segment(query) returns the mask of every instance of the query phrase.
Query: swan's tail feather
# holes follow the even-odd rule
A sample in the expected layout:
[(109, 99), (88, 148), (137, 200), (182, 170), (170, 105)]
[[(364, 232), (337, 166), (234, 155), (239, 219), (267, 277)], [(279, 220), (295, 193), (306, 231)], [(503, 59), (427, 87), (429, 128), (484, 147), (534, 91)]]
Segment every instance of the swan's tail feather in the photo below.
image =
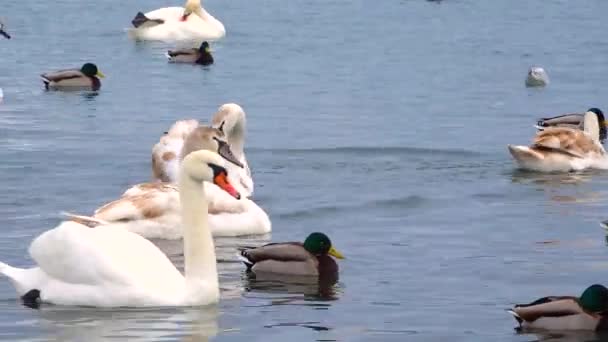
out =
[(145, 16), (145, 14), (141, 12), (138, 12), (132, 21), (132, 25), (136, 28), (140, 28), (144, 25), (149, 26), (153, 25), (162, 24), (164, 23), (164, 20), (160, 19), (151, 19)]
[(1, 262), (0, 263), (0, 273), (10, 277), (10, 275), (9, 275), (15, 268), (5, 263)]
[(108, 222), (94, 217), (88, 216), (72, 214), (67, 212), (61, 212), (62, 215), (68, 217), (70, 220), (92, 228), (94, 228), (100, 225), (106, 225), (110, 223)]

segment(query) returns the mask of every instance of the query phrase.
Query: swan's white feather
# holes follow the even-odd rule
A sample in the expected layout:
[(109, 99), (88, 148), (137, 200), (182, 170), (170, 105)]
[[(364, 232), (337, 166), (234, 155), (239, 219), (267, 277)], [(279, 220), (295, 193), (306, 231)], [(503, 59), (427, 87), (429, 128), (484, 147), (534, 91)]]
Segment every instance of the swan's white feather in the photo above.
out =
[(212, 41), (220, 39), (225, 36), (225, 29), (223, 24), (218, 20), (204, 11), (204, 19), (194, 14), (188, 16), (187, 21), (179, 21), (184, 12), (184, 7), (165, 7), (145, 13), (145, 16), (151, 19), (160, 19), (165, 20), (163, 24), (130, 29), (129, 33), (131, 37), (141, 40), (172, 41), (201, 41), (205, 40)]
[(0, 268), (0, 272), (10, 278), (20, 296), (32, 289), (38, 289), (44, 302), (66, 305), (81, 305), (103, 307), (128, 306), (173, 305), (179, 304), (185, 290), (184, 278), (163, 253), (149, 241), (126, 230), (108, 226), (103, 229), (92, 229), (72, 221), (65, 221), (55, 228), (45, 232), (36, 238), (30, 246), (29, 253), (39, 266), (28, 269), (17, 269), (4, 264)]

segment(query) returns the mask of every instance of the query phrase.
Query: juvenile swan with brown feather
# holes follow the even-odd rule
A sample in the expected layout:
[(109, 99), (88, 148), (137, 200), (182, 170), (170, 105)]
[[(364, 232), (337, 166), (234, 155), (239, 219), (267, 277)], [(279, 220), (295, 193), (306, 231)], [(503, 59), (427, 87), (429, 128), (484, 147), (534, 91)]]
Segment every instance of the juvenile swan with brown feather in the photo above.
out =
[[(556, 116), (554, 117), (542, 118), (537, 121), (536, 128), (539, 130), (543, 130), (550, 127), (564, 127), (584, 130), (584, 114), (578, 113), (573, 113)], [(598, 108), (591, 108), (586, 111), (596, 114), (599, 124), (599, 137), (600, 141), (606, 140), (607, 134), (607, 124), (603, 112)]]
[(537, 133), (531, 147), (508, 145), (508, 149), (519, 166), (524, 169), (544, 172), (548, 172), (580, 170), (592, 167), (594, 163), (605, 157), (606, 153), (599, 140), (599, 123), (597, 114), (589, 111), (584, 114), (584, 130), (564, 127), (551, 127)]

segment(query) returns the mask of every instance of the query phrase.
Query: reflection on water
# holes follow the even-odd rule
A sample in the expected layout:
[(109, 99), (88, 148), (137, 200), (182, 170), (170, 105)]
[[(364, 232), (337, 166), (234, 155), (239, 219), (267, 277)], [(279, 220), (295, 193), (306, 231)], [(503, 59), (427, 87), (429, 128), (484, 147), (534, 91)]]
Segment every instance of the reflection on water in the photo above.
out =
[(533, 332), (535, 333), (527, 332), (521, 332), (517, 334), (525, 335), (529, 334), (535, 336), (536, 340), (531, 341), (556, 342), (587, 342), (604, 341), (608, 341), (608, 334), (604, 333), (600, 333), (589, 331), (576, 331), (574, 332)]
[(216, 306), (211, 306), (199, 308), (159, 308), (137, 309), (105, 309), (44, 306), (38, 311), (38, 320), (30, 323), (46, 330), (57, 340), (81, 340), (85, 335), (87, 341), (98, 341), (129, 336), (130, 341), (188, 340), (197, 341), (206, 341), (218, 333), (218, 310)]
[(512, 172), (512, 182), (514, 183), (546, 185), (557, 187), (559, 187), (565, 184), (578, 184), (590, 181), (594, 172), (595, 171), (588, 171), (564, 173), (547, 173), (537, 172), (519, 169), (514, 169)]
[(262, 274), (254, 274), (250, 272), (244, 272), (243, 278), (245, 291), (253, 293), (280, 294), (288, 295), (287, 297), (283, 296), (277, 300), (273, 301), (273, 305), (277, 305), (292, 304), (301, 300), (308, 301), (330, 301), (337, 300), (340, 294), (340, 290), (338, 280), (338, 275), (322, 277), (296, 277), (270, 273)]

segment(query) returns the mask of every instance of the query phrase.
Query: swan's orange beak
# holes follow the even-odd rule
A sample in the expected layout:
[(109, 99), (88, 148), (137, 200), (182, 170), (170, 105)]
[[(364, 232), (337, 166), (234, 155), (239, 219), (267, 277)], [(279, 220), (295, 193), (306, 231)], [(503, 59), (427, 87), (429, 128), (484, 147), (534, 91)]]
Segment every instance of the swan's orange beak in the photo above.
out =
[(226, 172), (219, 172), (214, 178), (214, 183), (222, 189), (229, 193), (229, 194), (237, 199), (240, 199), (240, 195), (228, 181)]

